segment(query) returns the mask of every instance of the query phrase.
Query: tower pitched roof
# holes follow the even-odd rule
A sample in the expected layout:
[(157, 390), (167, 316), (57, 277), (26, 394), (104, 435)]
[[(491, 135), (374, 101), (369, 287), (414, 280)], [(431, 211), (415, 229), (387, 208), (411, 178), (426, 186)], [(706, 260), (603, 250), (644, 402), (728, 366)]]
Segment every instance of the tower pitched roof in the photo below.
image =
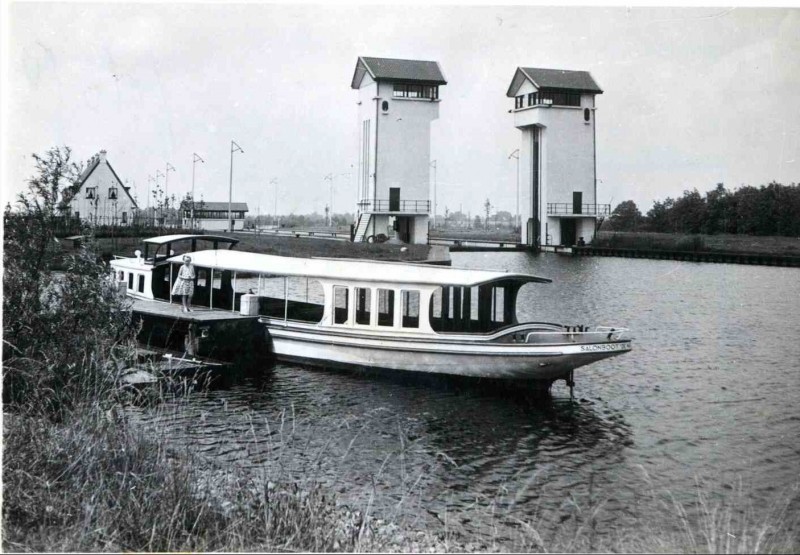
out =
[(597, 94), (603, 93), (588, 71), (583, 71), (522, 67), (518, 67), (507, 92), (507, 97), (513, 97), (526, 79), (540, 90), (554, 89), (567, 90)]
[(374, 80), (416, 82), (434, 85), (443, 85), (447, 83), (438, 62), (434, 61), (411, 60), (387, 58), (363, 57), (358, 58), (350, 88), (358, 89), (365, 74), (369, 74)]

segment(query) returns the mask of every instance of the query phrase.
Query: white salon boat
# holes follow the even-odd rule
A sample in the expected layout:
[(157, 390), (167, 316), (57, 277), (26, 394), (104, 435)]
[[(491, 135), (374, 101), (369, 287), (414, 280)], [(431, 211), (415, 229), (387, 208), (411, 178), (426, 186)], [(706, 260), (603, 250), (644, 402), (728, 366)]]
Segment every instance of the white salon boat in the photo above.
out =
[[(327, 366), (361, 367), (448, 374), (473, 377), (533, 380), (549, 383), (563, 378), (570, 383), (573, 369), (631, 350), (631, 341), (625, 328), (604, 326), (588, 327), (539, 322), (517, 322), (516, 301), (522, 285), (550, 283), (549, 279), (526, 274), (403, 263), (351, 259), (295, 258), (231, 250), (238, 240), (216, 236), (176, 235), (148, 239), (144, 252), (135, 258), (112, 260), (119, 281), (125, 281), (130, 296), (170, 303), (170, 291), (185, 252), (191, 252), (196, 275), (194, 305), (212, 310), (226, 310), (257, 317), (265, 327), (274, 355), (280, 360)], [(197, 248), (204, 243), (212, 248)]]

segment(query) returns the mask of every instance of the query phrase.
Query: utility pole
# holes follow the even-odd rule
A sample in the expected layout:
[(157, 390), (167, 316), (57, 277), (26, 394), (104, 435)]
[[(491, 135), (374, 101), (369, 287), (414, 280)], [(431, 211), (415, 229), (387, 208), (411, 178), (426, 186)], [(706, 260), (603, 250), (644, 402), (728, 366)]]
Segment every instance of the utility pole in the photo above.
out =
[(233, 166), (233, 156), (234, 152), (238, 151), (244, 153), (243, 149), (233, 140), (231, 140), (230, 170), (229, 189), (228, 224), (230, 234), (233, 232), (232, 209), (232, 188)]
[(278, 178), (274, 178), (270, 180), (270, 184), (275, 184), (275, 190), (274, 213), (274, 219), (273, 223), (278, 230), (278, 222), (277, 224), (278, 218), (277, 208), (278, 196)]
[(486, 216), (484, 223), (485, 230), (486, 229), (488, 229), (488, 223), (491, 206), (490, 200), (487, 198), (484, 204), (484, 205)]
[[(159, 171), (161, 170), (157, 170), (156, 173), (155, 184), (156, 182), (156, 190), (155, 195), (157, 195), (160, 188), (160, 185), (157, 179), (161, 176), (166, 176)], [(164, 213), (164, 199), (156, 206), (160, 212), (160, 217), (163, 221)]]
[(324, 177), (324, 180), (330, 180), (330, 204), (326, 206), (326, 211), (327, 221), (329, 228), (332, 224), (333, 197), (333, 187), (335, 176), (331, 173)]
[(193, 152), (193, 162), (192, 183), (191, 206), (191, 211), (190, 215), (191, 221), (191, 228), (194, 229), (195, 225), (195, 168), (197, 160), (204, 164), (204, 160), (197, 154)]

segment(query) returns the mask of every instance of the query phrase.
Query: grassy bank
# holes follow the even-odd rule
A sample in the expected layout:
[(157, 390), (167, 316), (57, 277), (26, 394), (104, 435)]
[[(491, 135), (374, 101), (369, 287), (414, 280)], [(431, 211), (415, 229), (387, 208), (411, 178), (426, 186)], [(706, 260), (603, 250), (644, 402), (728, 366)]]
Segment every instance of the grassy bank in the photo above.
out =
[(659, 233), (642, 232), (599, 232), (591, 246), (600, 247), (645, 250), (732, 253), (747, 254), (762, 254), (782, 256), (800, 256), (800, 237), (733, 235), (729, 234), (709, 235)]
[[(285, 256), (310, 257), (359, 258), (376, 260), (395, 261), (426, 261), (429, 249), (428, 245), (399, 245), (384, 243), (353, 243), (346, 241), (278, 236), (266, 234), (258, 235), (241, 233), (233, 235), (241, 241), (236, 249), (244, 251)], [(143, 237), (128, 237), (124, 238), (97, 238), (97, 249), (101, 253), (131, 256), (136, 249), (141, 248)], [(66, 252), (72, 249), (71, 245), (65, 243), (63, 246)], [(406, 251), (400, 251), (404, 246)]]
[(128, 424), (118, 411), (87, 409), (73, 413), (58, 425), (38, 418), (5, 414), (3, 435), (4, 460), (3, 550), (8, 551), (137, 551), (272, 551), (285, 550), (316, 551), (353, 550), (362, 527), (357, 515), (338, 508), (333, 499), (315, 485), (277, 484), (232, 469), (217, 468), (185, 451), (173, 449), (162, 438), (154, 437)]
[(442, 238), (468, 240), (483, 240), (494, 241), (519, 242), (520, 238), (520, 234), (514, 231), (505, 229), (497, 230), (467, 229), (450, 228), (446, 229), (440, 229), (430, 231), (430, 238)]

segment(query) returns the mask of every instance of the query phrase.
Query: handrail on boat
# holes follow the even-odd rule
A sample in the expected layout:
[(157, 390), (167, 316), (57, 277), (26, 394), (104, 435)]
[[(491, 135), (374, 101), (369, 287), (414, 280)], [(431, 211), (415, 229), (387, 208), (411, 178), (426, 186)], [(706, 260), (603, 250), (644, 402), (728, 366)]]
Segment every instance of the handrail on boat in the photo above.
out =
[(558, 334), (563, 335), (565, 334), (571, 337), (578, 336), (601, 335), (607, 335), (607, 340), (619, 340), (623, 334), (629, 331), (628, 328), (604, 326), (596, 326), (593, 330), (579, 331), (570, 331), (566, 330), (558, 331), (550, 331), (530, 332), (526, 335), (525, 342), (527, 343), (532, 335)]

